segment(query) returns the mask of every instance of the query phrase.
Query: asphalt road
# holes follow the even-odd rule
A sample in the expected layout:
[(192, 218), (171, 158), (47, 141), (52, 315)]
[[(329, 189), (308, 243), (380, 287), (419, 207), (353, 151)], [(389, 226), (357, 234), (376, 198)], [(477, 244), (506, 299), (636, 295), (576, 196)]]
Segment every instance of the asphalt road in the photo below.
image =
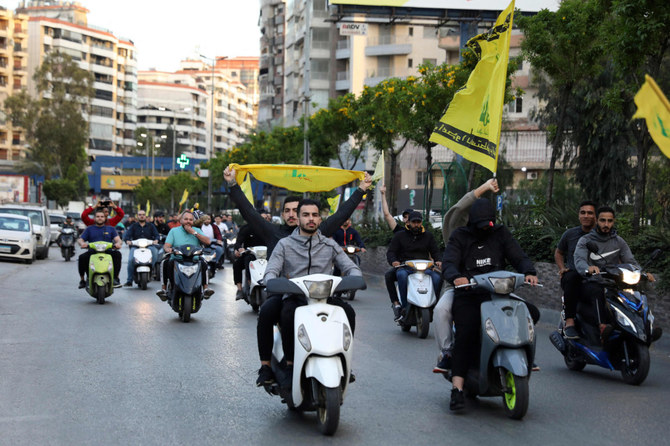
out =
[[(499, 397), (468, 400), (466, 413), (454, 416), (448, 409), (450, 383), (431, 372), (437, 353), (432, 331), (427, 340), (403, 332), (393, 323), (389, 301), (379, 279), (369, 280), (369, 289), (359, 293), (353, 304), (358, 315), (353, 366), (358, 378), (346, 396), (337, 433), (332, 439), (320, 436), (314, 413), (295, 413), (254, 385), (258, 363), (255, 335), (256, 317), (247, 304), (235, 301), (230, 264), (212, 280), (216, 293), (186, 325), (154, 295), (155, 283), (150, 283), (151, 290), (119, 288), (102, 307), (77, 286), (76, 262), (65, 263), (54, 246), (49, 259), (29, 265), (0, 261), (0, 445), (68, 445), (287, 444), (476, 444), (583, 444), (668, 443), (664, 422), (670, 418), (670, 358), (666, 349), (656, 347), (653, 351), (650, 377), (638, 388), (624, 384), (619, 374), (589, 366), (582, 372), (569, 372), (547, 338), (554, 321), (541, 321), (538, 327), (537, 361), (543, 370), (532, 375), (530, 407), (523, 421), (506, 419)], [(125, 265), (120, 278), (125, 280)]]

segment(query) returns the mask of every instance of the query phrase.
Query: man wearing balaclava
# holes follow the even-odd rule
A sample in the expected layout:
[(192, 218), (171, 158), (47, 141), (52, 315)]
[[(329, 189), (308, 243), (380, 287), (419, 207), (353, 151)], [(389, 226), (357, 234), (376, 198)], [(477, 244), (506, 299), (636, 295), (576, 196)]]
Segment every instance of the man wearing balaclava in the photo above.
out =
[[(471, 207), (467, 226), (458, 228), (452, 233), (446, 246), (443, 259), (443, 278), (455, 286), (467, 284), (474, 275), (500, 270), (504, 270), (508, 262), (525, 277), (525, 281), (533, 286), (537, 284), (536, 272), (532, 263), (505, 226), (495, 224), (495, 210), (489, 199), (479, 198)], [(455, 290), (452, 310), (456, 329), (452, 363), (453, 386), (450, 404), (450, 410), (462, 410), (465, 405), (463, 390), (464, 379), (469, 368), (475, 365), (479, 354), (480, 304), (491, 299), (488, 291), (482, 291), (476, 288), (461, 288)], [(534, 307), (530, 312), (535, 322), (539, 317)]]
[[(393, 302), (393, 306), (402, 305), (403, 311), (407, 304), (407, 298), (408, 276), (412, 273), (412, 269), (399, 266), (407, 260), (420, 259), (432, 259), (439, 270), (441, 266), (439, 248), (432, 233), (425, 230), (422, 224), (422, 214), (417, 211), (412, 211), (409, 215), (408, 222), (404, 230), (395, 233), (387, 249), (387, 260), (390, 265), (397, 268), (396, 274), (401, 303)], [(430, 275), (433, 281), (435, 295), (439, 296), (441, 281), (440, 273), (427, 269), (426, 273)]]

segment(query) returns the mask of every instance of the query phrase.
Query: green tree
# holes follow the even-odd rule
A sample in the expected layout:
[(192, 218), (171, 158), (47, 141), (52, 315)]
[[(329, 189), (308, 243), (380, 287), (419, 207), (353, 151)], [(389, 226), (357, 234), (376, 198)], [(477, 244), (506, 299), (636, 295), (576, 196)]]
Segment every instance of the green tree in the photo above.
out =
[(67, 167), (74, 166), (82, 172), (87, 163), (85, 148), (87, 143), (89, 131), (88, 123), (82, 114), (89, 113), (91, 100), (94, 96), (93, 75), (82, 68), (68, 55), (54, 51), (47, 54), (34, 75), (38, 98), (33, 98), (25, 91), (9, 97), (4, 103), (5, 111), (14, 124), (24, 129), (28, 146), (25, 159), (21, 161), (20, 167), (23, 172), (42, 175), (47, 179), (57, 176), (63, 177)]
[(354, 94), (347, 94), (329, 101), (328, 108), (320, 109), (309, 118), (308, 137), (310, 144), (310, 159), (314, 165), (329, 166), (331, 159), (337, 159), (339, 166), (343, 169), (352, 169), (361, 157), (361, 150), (356, 144), (344, 153), (341, 149), (342, 145), (350, 140), (357, 132), (357, 125), (353, 115), (356, 104)]
[(65, 178), (57, 178), (59, 179), (45, 180), (43, 184), (43, 191), (47, 198), (47, 199), (55, 201), (59, 206), (64, 207), (72, 200), (76, 200), (78, 198), (77, 187), (73, 181)]

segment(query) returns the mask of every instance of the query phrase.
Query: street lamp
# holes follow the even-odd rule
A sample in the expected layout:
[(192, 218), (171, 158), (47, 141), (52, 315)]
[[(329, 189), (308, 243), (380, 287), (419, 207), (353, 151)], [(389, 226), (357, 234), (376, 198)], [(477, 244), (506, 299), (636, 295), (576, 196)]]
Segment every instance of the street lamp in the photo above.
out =
[(211, 92), (210, 123), (210, 149), (208, 159), (209, 167), (208, 182), (207, 205), (207, 210), (211, 212), (212, 181), (212, 176), (211, 161), (214, 148), (214, 100), (215, 102), (214, 93), (214, 80), (216, 60), (200, 54), (200, 57), (212, 61), (211, 68)]
[[(171, 171), (171, 175), (174, 175), (175, 171), (176, 148), (177, 130), (177, 111), (186, 112), (191, 112), (190, 106), (185, 108), (171, 110), (173, 114), (172, 131), (172, 154)], [(171, 193), (171, 210), (174, 211), (174, 190)], [(164, 107), (158, 107), (159, 110), (164, 111), (169, 110)], [(167, 135), (165, 134), (161, 135), (161, 139), (167, 139)]]

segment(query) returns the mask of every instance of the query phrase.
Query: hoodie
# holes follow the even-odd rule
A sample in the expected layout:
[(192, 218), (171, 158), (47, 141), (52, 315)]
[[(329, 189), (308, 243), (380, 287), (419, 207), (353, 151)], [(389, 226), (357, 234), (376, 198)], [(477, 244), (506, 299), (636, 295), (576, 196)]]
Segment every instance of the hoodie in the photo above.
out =
[[(585, 276), (589, 266), (597, 266), (601, 269), (607, 264), (614, 264), (629, 263), (639, 267), (628, 245), (621, 237), (617, 235), (616, 230), (612, 229), (609, 234), (603, 234), (597, 231), (597, 226), (578, 240), (574, 254), (574, 260), (576, 271), (583, 276)], [(598, 254), (589, 252), (587, 245), (588, 242), (594, 242), (598, 247)]]
[(265, 283), (271, 279), (279, 277), (293, 278), (313, 274), (332, 274), (333, 262), (342, 272), (342, 276), (353, 275), (362, 276), (360, 268), (354, 264), (343, 250), (333, 239), (325, 237), (319, 230), (312, 236), (306, 236), (300, 235), (300, 231), (297, 227), (291, 235), (279, 240), (268, 262), (264, 278)]

